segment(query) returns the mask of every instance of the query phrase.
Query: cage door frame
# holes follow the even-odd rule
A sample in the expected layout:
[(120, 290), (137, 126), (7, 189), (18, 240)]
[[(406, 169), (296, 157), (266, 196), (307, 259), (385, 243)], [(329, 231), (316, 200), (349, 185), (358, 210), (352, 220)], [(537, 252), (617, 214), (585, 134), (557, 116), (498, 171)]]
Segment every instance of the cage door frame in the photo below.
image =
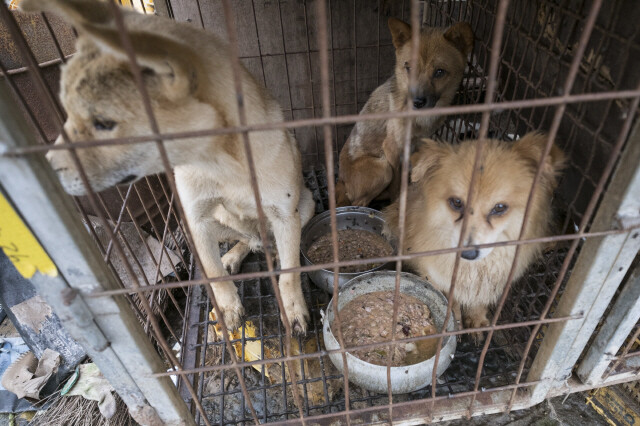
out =
[[(552, 324), (545, 330), (543, 340), (531, 367), (527, 381), (542, 381), (530, 390), (533, 403), (540, 402), (559, 389), (566, 389), (574, 367), (640, 249), (639, 229), (633, 229), (629, 232), (598, 238), (590, 238), (585, 241), (564, 291), (553, 314), (555, 316), (584, 315), (583, 318)], [(614, 174), (600, 203), (590, 230), (624, 229), (640, 222), (640, 136), (640, 120), (636, 120)], [(594, 382), (587, 387), (602, 386), (615, 380), (615, 376), (608, 379)], [(638, 375), (629, 375), (628, 380), (635, 379)]]

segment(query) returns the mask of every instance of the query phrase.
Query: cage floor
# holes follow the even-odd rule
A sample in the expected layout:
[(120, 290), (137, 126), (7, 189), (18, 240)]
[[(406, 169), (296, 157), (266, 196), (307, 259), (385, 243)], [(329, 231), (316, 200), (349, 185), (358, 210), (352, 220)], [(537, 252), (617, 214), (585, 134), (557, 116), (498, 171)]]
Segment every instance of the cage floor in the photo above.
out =
[[(552, 248), (531, 268), (526, 276), (514, 284), (498, 324), (515, 323), (538, 319), (550, 292), (566, 252), (563, 248)], [(271, 352), (271, 357), (284, 355), (284, 328), (280, 322), (277, 303), (268, 278), (260, 278), (236, 282), (246, 312), (245, 321), (251, 321), (257, 330), (255, 339), (243, 334), (241, 340), (243, 354), (250, 342), (259, 342), (261, 353)], [(298, 418), (299, 412), (295, 404), (291, 383), (283, 363), (272, 363), (259, 370), (249, 367), (243, 368), (242, 372), (253, 407), (262, 423)], [(197, 392), (210, 422), (217, 424), (234, 424), (253, 423), (248, 404), (243, 395), (236, 373), (229, 364), (229, 368), (199, 374)], [(343, 379), (327, 357), (318, 357), (302, 363), (299, 387), (305, 417), (341, 411), (346, 407)], [(531, 332), (531, 327), (517, 327), (496, 331), (489, 347), (480, 378), (479, 390), (514, 384), (524, 349)], [(482, 346), (476, 346), (467, 334), (459, 338), (454, 360), (438, 380), (436, 391), (437, 395), (451, 395), (472, 390)], [(206, 319), (189, 324), (188, 329), (197, 329), (201, 340), (192, 347), (198, 354), (198, 367), (231, 363), (223, 341), (216, 337), (212, 326), (216, 323), (208, 320), (208, 313), (212, 307), (204, 294), (195, 304), (201, 311), (200, 318)], [(311, 317), (306, 337), (296, 337), (298, 347), (304, 347), (307, 354), (322, 347), (322, 326), (320, 310), (325, 309), (331, 296), (311, 283), (306, 274), (302, 274), (302, 286)], [(349, 390), (350, 408), (355, 409), (388, 404), (387, 394), (375, 394), (350, 383)], [(322, 171), (305, 173), (306, 183), (313, 190), (318, 212), (326, 209), (326, 174)], [(244, 262), (241, 272), (265, 271), (267, 267), (263, 255), (251, 254)], [(431, 397), (431, 386), (416, 392), (394, 396), (394, 403)], [(540, 332), (526, 362), (523, 377), (525, 377), (542, 336)]]

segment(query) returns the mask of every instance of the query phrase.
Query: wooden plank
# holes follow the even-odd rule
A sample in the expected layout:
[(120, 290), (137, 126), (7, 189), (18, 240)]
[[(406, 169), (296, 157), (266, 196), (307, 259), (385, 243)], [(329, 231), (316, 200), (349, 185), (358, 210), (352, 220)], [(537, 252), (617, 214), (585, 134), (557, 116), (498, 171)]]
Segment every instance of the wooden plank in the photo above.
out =
[[(286, 52), (299, 52), (306, 51), (307, 47), (307, 29), (305, 26), (305, 3), (300, 1), (292, 0), (284, 0), (280, 2), (280, 6), (283, 17), (287, 17), (283, 20), (282, 32), (283, 30), (285, 47)], [(310, 39), (314, 38), (312, 33), (308, 33), (311, 35)]]
[[(312, 127), (304, 127), (296, 129), (296, 138), (298, 142), (300, 150), (303, 155), (303, 158), (310, 155), (319, 158), (320, 164), (324, 163), (323, 151), (319, 149), (323, 142), (316, 140), (316, 130)], [(313, 118), (313, 114), (311, 109), (298, 109), (293, 111), (293, 118), (298, 120), (299, 119)], [(320, 136), (322, 133), (321, 129), (317, 129)]]
[(333, 43), (328, 45), (334, 49), (349, 48), (353, 47), (353, 37), (354, 15), (352, 0), (330, 0), (330, 23), (331, 33), (333, 37)]
[[(376, 45), (378, 41), (378, 0), (354, 0), (356, 5), (356, 17), (355, 21), (356, 33), (356, 46)], [(380, 23), (384, 25), (383, 31), (386, 30), (387, 16), (380, 16)]]
[[(350, 48), (349, 50), (344, 50), (334, 51), (333, 58), (335, 65), (334, 72), (332, 73), (335, 77), (335, 102), (340, 105), (355, 102), (355, 52)], [(332, 85), (330, 89), (334, 89)]]
[[(237, 31), (237, 37), (239, 53), (241, 57), (260, 55), (259, 49), (257, 32), (252, 4), (252, 0), (233, 0), (233, 17)], [(228, 40), (226, 26), (224, 10), (222, 2), (218, 1), (200, 1), (200, 5), (205, 28), (209, 31), (218, 35), (224, 40)]]
[[(312, 107), (312, 84), (311, 82), (314, 77), (309, 70), (307, 56), (304, 52), (299, 54), (287, 54), (286, 56), (289, 72), (289, 78), (291, 86), (292, 95), (293, 109), (308, 108)], [(318, 97), (313, 105), (320, 105)], [(319, 74), (318, 79), (319, 82)]]
[(267, 56), (263, 57), (265, 81), (265, 85), (269, 91), (276, 99), (284, 110), (292, 108), (290, 97), (293, 98), (295, 91), (292, 91), (287, 83), (287, 65), (285, 55), (277, 55), (273, 56)]
[(201, 24), (198, 12), (198, 9), (196, 0), (169, 0), (174, 14), (174, 20), (181, 22), (190, 22), (199, 27), (201, 27)]
[(286, 15), (282, 15), (282, 21), (280, 7), (278, 1), (272, 1), (254, 0), (254, 10), (256, 18), (258, 41), (262, 55), (267, 55), (284, 54), (283, 34), (284, 16), (286, 16), (286, 21), (292, 18)]
[(241, 62), (253, 76), (260, 84), (264, 85), (265, 79), (264, 72), (262, 64), (260, 57), (251, 57), (247, 58), (241, 58)]

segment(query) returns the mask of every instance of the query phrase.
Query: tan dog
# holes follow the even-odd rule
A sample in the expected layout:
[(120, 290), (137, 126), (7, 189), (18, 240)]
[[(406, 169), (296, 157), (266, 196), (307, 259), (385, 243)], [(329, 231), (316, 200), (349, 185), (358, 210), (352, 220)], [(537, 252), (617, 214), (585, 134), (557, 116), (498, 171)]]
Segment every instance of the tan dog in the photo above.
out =
[[(514, 143), (486, 139), (470, 207), (466, 203), (477, 147), (476, 141), (468, 141), (458, 145), (450, 145), (427, 139), (412, 157), (412, 183), (408, 194), (404, 252), (411, 253), (457, 247), (460, 236), (463, 214), (469, 214), (467, 228), (463, 240), (468, 249), (462, 252), (453, 298), (456, 318), (460, 319), (461, 305), (465, 326), (473, 328), (489, 325), (488, 308), (497, 302), (501, 296), (511, 267), (515, 251), (515, 245), (476, 249), (474, 245), (519, 239), (525, 208), (538, 163), (547, 140), (546, 136), (538, 133), (530, 133)], [(556, 177), (564, 162), (564, 154), (555, 145), (544, 164), (540, 181), (535, 191), (524, 239), (548, 236), (552, 216), (551, 203), (553, 191), (557, 184)], [(429, 281), (437, 288), (445, 293), (449, 292), (456, 253), (442, 255), (419, 257), (407, 261), (407, 266)], [(514, 277), (518, 279), (541, 252), (543, 244), (527, 244), (521, 246)], [(386, 232), (398, 237), (398, 200), (383, 211), (388, 228)]]
[[(144, 79), (161, 132), (168, 133), (239, 125), (234, 79), (228, 47), (216, 37), (189, 25), (122, 9), (123, 17), (144, 75)], [(88, 0), (24, 0), (21, 6), (25, 11), (51, 11), (61, 16), (78, 29), (77, 53), (62, 69), (61, 100), (68, 114), (64, 129), (73, 141), (151, 135), (141, 96), (134, 82), (109, 3)], [(258, 231), (257, 212), (241, 135), (232, 135), (175, 140), (165, 143), (189, 226), (207, 277), (226, 276), (225, 266), (234, 273), (249, 250), (263, 249)], [(314, 205), (310, 191), (304, 187), (299, 150), (294, 139), (286, 130), (250, 132), (250, 138), (264, 210), (268, 220), (269, 230), (275, 241), (282, 268), (298, 267), (301, 226), (312, 216)], [(143, 176), (164, 171), (158, 148), (152, 143), (106, 146), (77, 151), (93, 189), (99, 191), (120, 183), (131, 182)], [(241, 75), (248, 124), (283, 121), (282, 109), (242, 66)], [(279, 284), (287, 316), (295, 332), (305, 332), (308, 313), (301, 289), (299, 274), (281, 274)], [(85, 189), (68, 151), (50, 151), (47, 156), (67, 192), (74, 195), (85, 195)], [(223, 281), (212, 286), (227, 325), (235, 328), (240, 325), (243, 309), (233, 281)], [(221, 259), (218, 242), (239, 240), (235, 247)]]
[[(341, 151), (339, 159), (339, 176), (336, 188), (336, 201), (339, 206), (349, 205), (366, 206), (377, 197), (394, 199), (399, 189), (402, 146), (405, 140), (405, 126), (402, 119), (357, 122)], [(411, 95), (414, 109), (441, 107), (450, 105), (462, 79), (467, 59), (473, 48), (474, 36), (469, 24), (461, 22), (445, 30), (438, 28), (422, 28), (420, 32), (417, 88)], [(388, 22), (396, 52), (395, 74), (374, 91), (360, 114), (403, 111), (407, 110), (407, 98), (409, 90), (409, 73), (411, 57), (411, 26), (397, 19), (391, 17)], [(412, 136), (417, 137), (429, 137), (440, 127), (445, 117), (418, 117), (412, 120)]]

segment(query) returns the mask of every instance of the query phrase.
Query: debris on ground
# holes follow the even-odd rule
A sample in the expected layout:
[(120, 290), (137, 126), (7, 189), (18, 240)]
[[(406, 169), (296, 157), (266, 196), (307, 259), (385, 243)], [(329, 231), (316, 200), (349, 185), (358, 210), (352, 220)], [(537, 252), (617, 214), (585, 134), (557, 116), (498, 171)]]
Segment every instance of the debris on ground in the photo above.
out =
[(39, 360), (32, 352), (27, 352), (19, 356), (18, 359), (9, 366), (2, 377), (1, 383), (4, 388), (14, 393), (19, 398), (27, 398), (37, 401), (40, 399), (40, 392), (45, 386), (51, 377), (56, 374), (61, 361), (61, 358), (59, 353), (50, 349), (46, 349)]

